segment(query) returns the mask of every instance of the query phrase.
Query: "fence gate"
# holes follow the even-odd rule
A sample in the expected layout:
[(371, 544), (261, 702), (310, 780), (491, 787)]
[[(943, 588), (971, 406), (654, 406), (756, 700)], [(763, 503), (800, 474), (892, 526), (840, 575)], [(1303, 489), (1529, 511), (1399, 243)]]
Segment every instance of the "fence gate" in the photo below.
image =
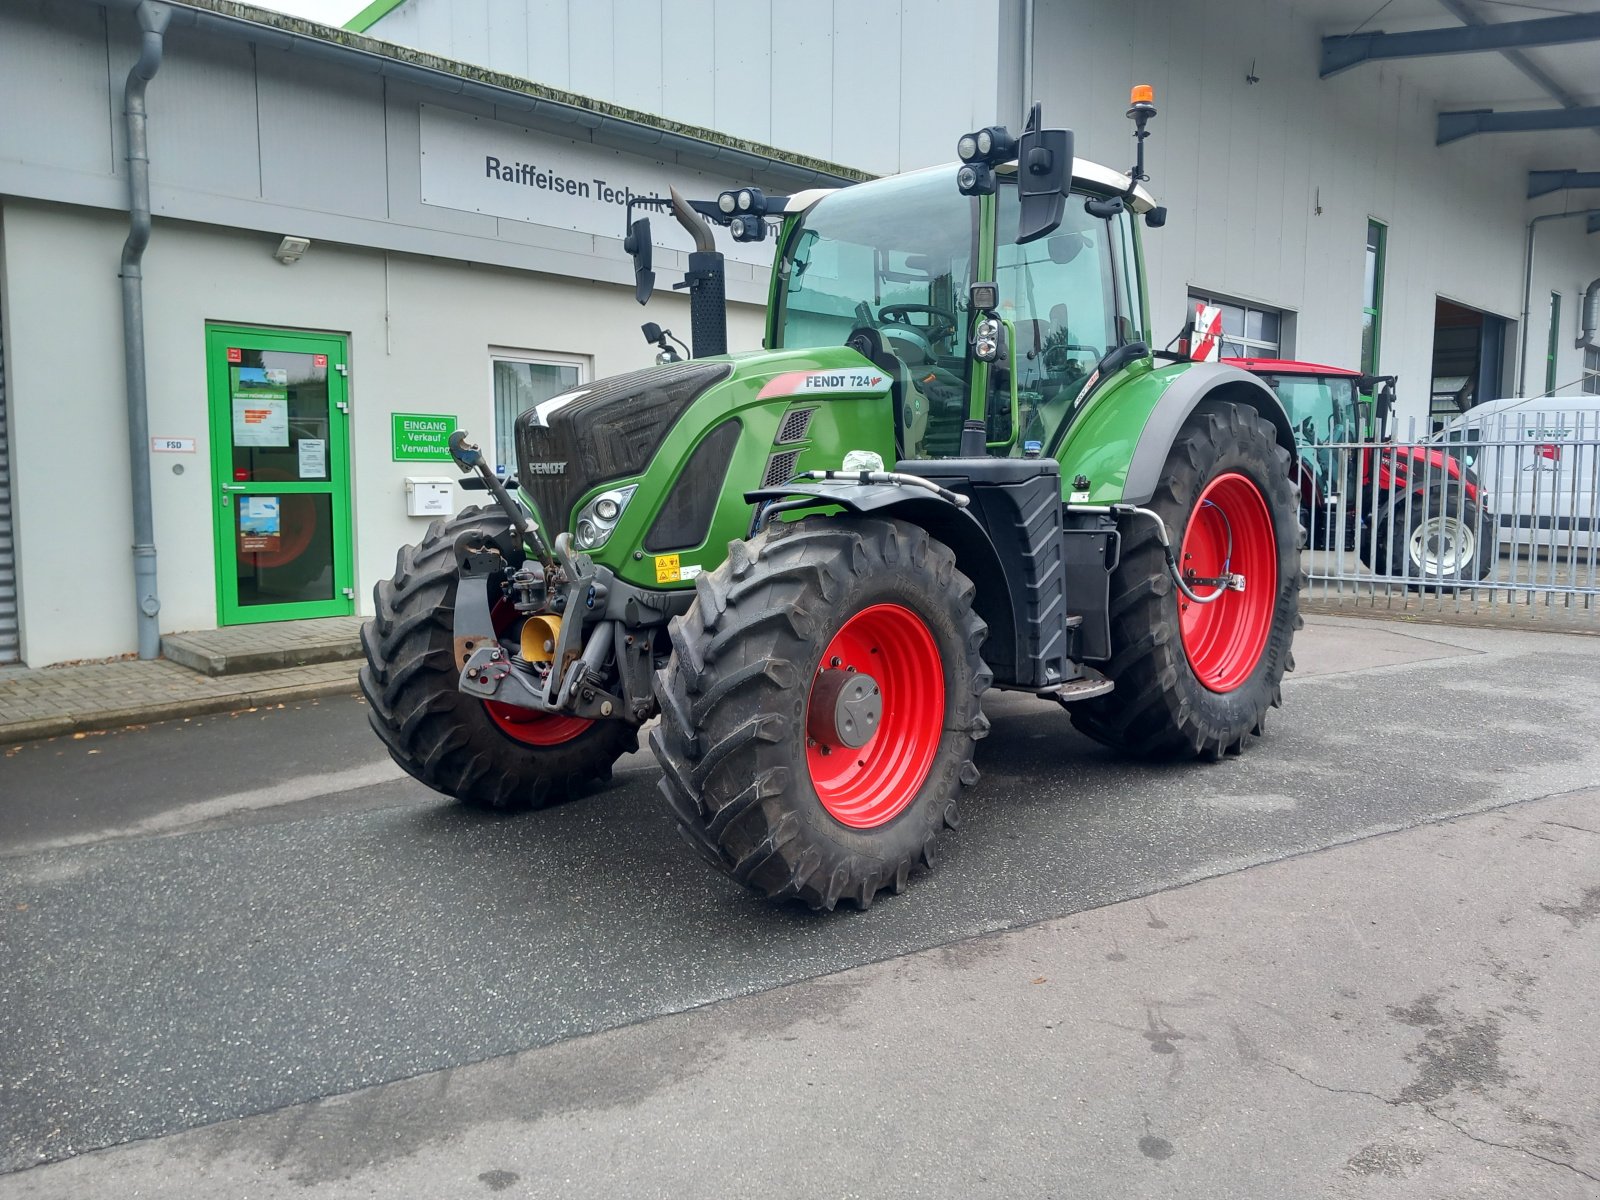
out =
[(20, 658), (18, 615), (18, 598), (12, 518), (3, 336), (0, 332), (0, 664), (14, 663)]

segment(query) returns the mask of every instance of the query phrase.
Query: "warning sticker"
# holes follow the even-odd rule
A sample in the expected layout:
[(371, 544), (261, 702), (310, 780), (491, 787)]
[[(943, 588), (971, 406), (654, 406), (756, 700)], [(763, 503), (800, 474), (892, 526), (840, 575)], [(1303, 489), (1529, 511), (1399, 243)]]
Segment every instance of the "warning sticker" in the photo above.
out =
[(657, 583), (677, 582), (682, 578), (679, 554), (659, 555), (654, 558)]

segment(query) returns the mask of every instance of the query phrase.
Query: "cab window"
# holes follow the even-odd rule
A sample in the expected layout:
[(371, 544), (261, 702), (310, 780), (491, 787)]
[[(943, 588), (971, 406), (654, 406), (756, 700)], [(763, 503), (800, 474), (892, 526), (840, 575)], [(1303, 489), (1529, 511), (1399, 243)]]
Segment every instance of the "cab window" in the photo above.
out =
[[(1118, 344), (1119, 313), (1112, 272), (1113, 244), (1120, 235), (1111, 221), (1088, 215), (1081, 196), (1069, 196), (1061, 226), (1050, 235), (1021, 246), (1015, 242), (1019, 208), (1015, 185), (1003, 182), (998, 195), (997, 281), (1001, 299), (1000, 314), (1013, 323), (1021, 430), (1013, 453), (1021, 454), (1024, 443), (1035, 440), (1048, 447), (1100, 359)], [(991, 384), (990, 414), (1005, 413), (1009, 406), (1009, 385), (1002, 376)], [(1123, 313), (1124, 332), (1134, 328)], [(991, 418), (991, 441), (999, 439)]]

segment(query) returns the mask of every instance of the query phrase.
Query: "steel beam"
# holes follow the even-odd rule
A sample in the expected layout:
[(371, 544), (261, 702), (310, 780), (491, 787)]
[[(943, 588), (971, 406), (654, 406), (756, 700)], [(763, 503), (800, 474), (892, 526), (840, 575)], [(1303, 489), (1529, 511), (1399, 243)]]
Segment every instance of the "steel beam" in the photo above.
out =
[(1528, 190), (1527, 194), (1529, 199), (1558, 191), (1570, 189), (1600, 188), (1600, 171), (1581, 171), (1573, 169), (1557, 170), (1534, 170), (1529, 172)]
[(1600, 106), (1503, 112), (1488, 109), (1438, 113), (1436, 144), (1443, 145), (1475, 134), (1591, 128), (1600, 128)]
[(1375, 31), (1323, 38), (1320, 75), (1325, 78), (1369, 61), (1489, 51), (1600, 40), (1600, 12), (1575, 14), (1521, 21), (1424, 30), (1391, 34)]

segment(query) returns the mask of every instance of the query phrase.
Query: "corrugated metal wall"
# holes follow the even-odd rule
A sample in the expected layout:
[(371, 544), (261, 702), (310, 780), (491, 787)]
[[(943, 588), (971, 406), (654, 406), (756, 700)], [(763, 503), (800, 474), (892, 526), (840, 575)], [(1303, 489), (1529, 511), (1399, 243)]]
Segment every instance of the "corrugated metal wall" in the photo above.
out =
[(17, 590), (10, 487), (9, 444), (6, 401), (3, 324), (0, 324), (0, 664), (13, 663), (20, 658)]
[(1015, 4), (998, 0), (409, 0), (371, 26), (370, 35), (625, 106), (879, 173), (892, 173), (952, 160), (956, 138), (971, 128), (1020, 118), (1013, 97), (1000, 95), (1001, 30)]

